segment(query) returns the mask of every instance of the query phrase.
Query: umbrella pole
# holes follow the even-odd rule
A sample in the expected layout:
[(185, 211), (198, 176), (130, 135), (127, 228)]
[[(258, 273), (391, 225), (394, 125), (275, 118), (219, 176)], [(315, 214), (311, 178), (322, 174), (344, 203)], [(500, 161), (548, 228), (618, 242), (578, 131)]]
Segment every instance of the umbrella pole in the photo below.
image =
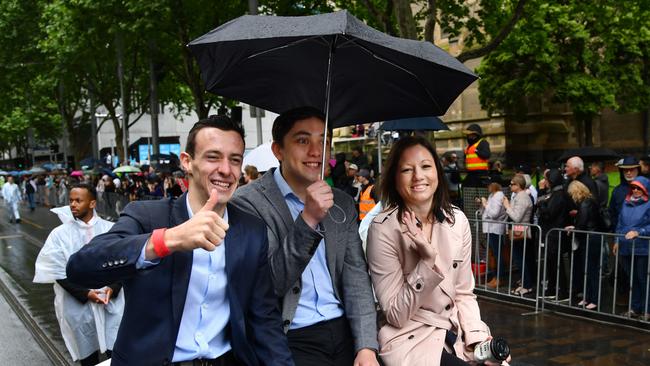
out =
[(328, 136), (329, 114), (330, 104), (331, 82), (331, 70), (334, 56), (335, 46), (337, 41), (338, 35), (334, 35), (330, 43), (330, 47), (328, 59), (327, 75), (326, 82), (325, 115), (324, 134), (324, 138), (322, 154), (321, 179), (325, 179), (325, 164), (330, 162), (326, 162), (326, 154), (328, 146)]
[(382, 169), (382, 155), (381, 136), (383, 131), (378, 129), (377, 132), (378, 141), (377, 146), (378, 146), (377, 167), (378, 170), (377, 175), (374, 180), (378, 179), (378, 177), (381, 173)]

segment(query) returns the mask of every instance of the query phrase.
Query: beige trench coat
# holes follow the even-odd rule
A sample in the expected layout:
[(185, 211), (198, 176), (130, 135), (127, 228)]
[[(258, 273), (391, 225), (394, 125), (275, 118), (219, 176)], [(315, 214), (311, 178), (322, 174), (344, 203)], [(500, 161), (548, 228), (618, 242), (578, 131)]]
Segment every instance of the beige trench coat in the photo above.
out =
[(439, 251), (434, 268), (428, 267), (420, 258), (415, 249), (410, 249), (411, 240), (406, 235), (407, 228), (397, 217), (397, 208), (383, 212), (375, 218), (369, 230), (367, 250), (368, 264), (376, 294), (388, 323), (379, 330), (380, 356), (387, 366), (400, 365), (418, 366), (439, 365), (447, 330), (452, 330), (459, 335), (454, 347), (457, 356), (465, 360), (473, 360), (473, 355), (465, 350), (465, 345), (483, 341), (490, 335), (489, 328), (481, 319), (479, 308), (473, 293), (474, 281), (471, 269), (471, 233), (468, 220), (460, 210), (455, 210), (455, 222), (453, 226), (446, 222), (434, 224), (431, 240), (438, 245)]

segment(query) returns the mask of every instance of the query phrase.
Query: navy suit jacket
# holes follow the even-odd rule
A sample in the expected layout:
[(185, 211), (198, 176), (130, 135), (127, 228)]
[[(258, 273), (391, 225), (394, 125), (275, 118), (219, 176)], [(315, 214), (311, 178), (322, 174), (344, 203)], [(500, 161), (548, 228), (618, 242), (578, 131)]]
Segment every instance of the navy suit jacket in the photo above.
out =
[[(122, 282), (125, 293), (125, 309), (112, 356), (112, 365), (165, 365), (171, 363), (188, 289), (193, 259), (192, 252), (176, 252), (162, 259), (159, 264), (145, 269), (136, 269), (136, 263), (153, 229), (173, 227), (189, 220), (185, 194), (177, 199), (165, 199), (158, 201), (136, 201), (127, 206), (117, 222), (109, 232), (98, 236), (71, 257), (67, 266), (67, 276), (72, 282), (92, 288), (98, 288), (111, 283)], [(267, 259), (268, 243), (264, 222), (228, 204), (229, 226), (226, 237), (226, 256), (227, 292), (230, 305), (230, 320), (226, 330), (234, 353), (241, 362), (247, 365), (293, 365), (287, 341), (283, 332), (278, 300), (274, 293)]]

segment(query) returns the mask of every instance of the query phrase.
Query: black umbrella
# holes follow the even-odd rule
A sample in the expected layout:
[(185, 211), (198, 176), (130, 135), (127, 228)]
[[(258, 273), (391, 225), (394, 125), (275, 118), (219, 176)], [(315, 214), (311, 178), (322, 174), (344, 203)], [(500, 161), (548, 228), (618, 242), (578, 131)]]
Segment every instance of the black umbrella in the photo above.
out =
[(420, 117), (385, 121), (379, 128), (380, 130), (389, 131), (403, 130), (404, 131), (430, 131), (449, 130), (449, 128), (440, 118), (433, 116), (429, 117)]
[(457, 60), (429, 42), (396, 38), (373, 29), (345, 11), (303, 17), (243, 16), (233, 20), (192, 41), (189, 45), (198, 62), (208, 91), (278, 113), (297, 107), (312, 106), (325, 111), (325, 128), (351, 124), (422, 116), (443, 115), (461, 92), (478, 77)]
[(582, 147), (580, 148), (570, 149), (565, 151), (558, 160), (562, 162), (567, 160), (572, 157), (577, 156), (583, 159), (583, 161), (590, 162), (598, 161), (615, 160), (621, 157), (618, 153), (610, 149), (599, 147)]
[(478, 77), (457, 60), (429, 42), (396, 38), (373, 29), (345, 11), (303, 17), (242, 16), (219, 27), (191, 42), (189, 46), (198, 60), (207, 89), (212, 92), (278, 113), (300, 106), (314, 106), (329, 113), (330, 124), (335, 127), (351, 124), (420, 116), (443, 115), (459, 94)]

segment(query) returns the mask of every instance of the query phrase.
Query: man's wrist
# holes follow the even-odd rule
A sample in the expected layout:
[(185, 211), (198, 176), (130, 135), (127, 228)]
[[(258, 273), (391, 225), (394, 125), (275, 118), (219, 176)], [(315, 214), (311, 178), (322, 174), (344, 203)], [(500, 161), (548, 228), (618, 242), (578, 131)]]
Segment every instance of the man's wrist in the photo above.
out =
[(372, 355), (376, 357), (377, 355), (377, 350), (370, 348), (362, 348), (358, 350), (356, 356), (362, 355), (365, 354)]
[(313, 229), (316, 229), (319, 223), (320, 222), (316, 220), (309, 215), (304, 211), (302, 211), (301, 214), (303, 221), (309, 226)]

